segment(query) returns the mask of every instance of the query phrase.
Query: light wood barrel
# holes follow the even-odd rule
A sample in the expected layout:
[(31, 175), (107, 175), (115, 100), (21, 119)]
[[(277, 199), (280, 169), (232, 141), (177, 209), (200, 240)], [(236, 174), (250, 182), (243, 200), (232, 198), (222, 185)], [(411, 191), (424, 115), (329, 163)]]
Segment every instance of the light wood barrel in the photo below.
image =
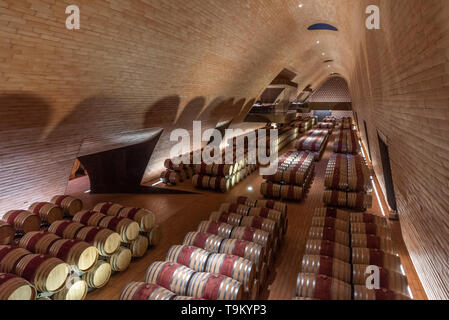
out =
[(160, 176), (160, 180), (163, 181), (161, 182), (167, 185), (176, 185), (180, 183), (182, 179), (181, 175), (177, 172), (176, 171), (166, 170), (167, 171), (163, 171)]
[(220, 248), (222, 243), (224, 239), (218, 236), (211, 234), (200, 232), (191, 232), (185, 235), (183, 244), (186, 245), (194, 246), (212, 253), (219, 253)]
[(235, 226), (240, 226), (243, 217), (244, 216), (233, 213), (228, 213), (214, 212), (210, 214), (209, 220), (211, 221), (229, 224)]
[(248, 217), (243, 217), (241, 221), (241, 226), (246, 227), (250, 227), (263, 230), (264, 231), (268, 232), (275, 238), (277, 238), (279, 234), (279, 227), (275, 221), (268, 219), (267, 219), (260, 217), (250, 216), (246, 216)]
[(213, 166), (212, 173), (214, 176), (227, 177), (231, 176), (234, 170), (234, 166), (229, 164), (214, 164)]
[(119, 217), (108, 216), (101, 220), (99, 226), (112, 230), (120, 234), (123, 242), (129, 243), (137, 239), (140, 229), (139, 224), (131, 219)]
[(197, 298), (202, 298), (208, 300), (242, 300), (243, 288), (241, 283), (231, 278), (221, 275), (206, 273), (201, 273), (197, 272), (192, 276), (188, 286), (187, 295)]
[(349, 222), (343, 221), (345, 220), (340, 220), (328, 217), (324, 218), (318, 217), (313, 217), (312, 222), (312, 226), (315, 227), (330, 228), (334, 228), (340, 231), (348, 233), (349, 231)]
[(60, 220), (51, 224), (48, 230), (49, 232), (53, 233), (62, 238), (67, 239), (75, 239), (78, 232), (80, 230), (86, 226), (82, 224), (74, 221), (64, 220)]
[(11, 243), (14, 239), (15, 234), (15, 230), (14, 227), (10, 224), (6, 222), (0, 220), (0, 245), (7, 245)]
[(110, 202), (106, 202), (104, 203), (99, 203), (94, 207), (93, 211), (97, 212), (110, 216), (118, 216), (120, 212), (123, 208), (123, 206), (119, 204), (117, 204)]
[(19, 246), (31, 252), (38, 254), (45, 254), (49, 253), (50, 248), (54, 242), (55, 242), (61, 238), (53, 233), (40, 231), (36, 231), (25, 234), (23, 238), (19, 242)]
[(354, 193), (356, 192), (349, 192), (347, 195), (347, 206), (354, 209), (363, 211), (367, 209), (372, 207), (372, 195), (370, 194), (366, 194), (362, 192)]
[(401, 294), (385, 289), (371, 290), (367, 289), (365, 285), (354, 285), (354, 300), (411, 300), (410, 298)]
[(153, 247), (158, 245), (160, 242), (162, 235), (161, 229), (159, 225), (157, 225), (151, 229), (150, 232), (146, 233), (147, 238), (148, 236), (149, 243), (149, 247)]
[(104, 287), (108, 283), (111, 276), (112, 270), (111, 265), (107, 262), (102, 260), (98, 260), (92, 269), (86, 273), (82, 275), (82, 279), (85, 280), (89, 287), (98, 289)]
[(362, 213), (351, 213), (350, 215), (350, 219), (351, 223), (373, 223), (379, 225), (386, 226), (388, 223), (386, 218), (384, 217), (370, 214)]
[(11, 300), (17, 300), (21, 301), (30, 300), (35, 300), (36, 296), (36, 291), (34, 287), (27, 281), (15, 275), (7, 273), (0, 273), (0, 301)]
[(255, 204), (257, 206), (255, 207), (260, 207), (272, 209), (279, 211), (286, 215), (287, 213), (287, 204), (286, 204), (282, 202), (270, 200), (257, 200)]
[(192, 246), (181, 245), (183, 246), (176, 245), (178, 246), (172, 246), (168, 252), (166, 257), (166, 261), (180, 264), (185, 266), (195, 271), (200, 272), (205, 271), (207, 261), (211, 253), (203, 249)]
[(218, 176), (216, 177), (211, 177), (209, 181), (209, 189), (216, 191), (222, 192), (224, 193), (228, 191), (231, 187), (231, 180), (224, 177)]
[(318, 208), (315, 210), (314, 217), (328, 218), (326, 217), (328, 217), (336, 219), (346, 221), (344, 222), (349, 222), (350, 215), (348, 212), (340, 210), (333, 208)]
[(178, 295), (185, 296), (192, 296), (189, 294), (187, 294), (188, 285), (192, 277), (196, 272), (180, 264), (168, 262), (155, 262), (151, 264), (146, 273), (145, 280), (147, 283), (151, 283), (159, 285), (169, 290)]
[(236, 198), (234, 202), (232, 203), (236, 203), (244, 205), (251, 207), (256, 207), (257, 200), (251, 200), (250, 198), (241, 196), (243, 197), (240, 197)]
[(235, 227), (232, 231), (230, 238), (234, 239), (243, 240), (256, 243), (267, 249), (272, 246), (272, 237), (269, 232), (263, 230), (250, 227)]
[(308, 240), (326, 240), (334, 242), (336, 242), (345, 246), (349, 246), (350, 243), (349, 238), (349, 234), (335, 229), (335, 228), (312, 227), (309, 231), (308, 236)]
[(312, 273), (319, 274), (323, 275), (349, 283), (351, 282), (351, 265), (343, 261), (326, 256), (310, 255), (303, 255), (302, 266), (301, 272), (306, 273)]
[[(391, 290), (407, 296), (409, 295), (408, 288), (408, 282), (406, 276), (403, 275), (397, 272), (391, 271), (383, 268), (379, 268), (379, 279), (380, 288), (383, 288)], [(367, 277), (371, 276), (371, 272), (366, 273), (368, 265), (353, 265), (353, 284), (358, 285), (366, 285)]]
[(83, 228), (78, 232), (76, 238), (85, 241), (94, 245), (102, 256), (109, 256), (113, 254), (119, 250), (121, 242), (121, 238), (119, 234), (112, 231), (108, 229), (97, 227), (88, 226)]
[(149, 242), (148, 237), (140, 235), (139, 235), (136, 240), (135, 240), (128, 244), (129, 248), (130, 249), (132, 253), (132, 257), (136, 258), (140, 258), (144, 256), (148, 250), (149, 244)]
[(63, 289), (64, 286), (69, 275), (69, 265), (57, 258), (48, 255), (32, 254), (23, 257), (18, 263), (16, 269), (16, 274), (33, 284), (38, 291), (43, 292), (57, 292)]
[(296, 294), (298, 297), (311, 298), (321, 300), (351, 300), (351, 285), (342, 281), (323, 275), (315, 274), (299, 273), (297, 280), (297, 285)]
[(78, 279), (73, 283), (67, 284), (66, 285), (63, 290), (60, 291), (53, 296), (53, 300), (61, 300), (78, 301), (83, 300), (86, 298), (88, 291), (88, 286), (87, 284), (84, 280)]
[(389, 254), (384, 252), (380, 250), (364, 248), (352, 248), (352, 263), (355, 264), (372, 265), (380, 267), (396, 272), (401, 273), (401, 262), (399, 256)]
[(235, 239), (224, 239), (219, 251), (221, 253), (238, 256), (246, 259), (254, 263), (256, 267), (257, 272), (260, 273), (262, 265), (265, 260), (265, 251), (263, 247), (255, 243), (247, 241)]
[(46, 202), (37, 202), (39, 203), (34, 203), (30, 206), (28, 210), (34, 214), (38, 215), (41, 219), (44, 222), (50, 224), (58, 220), (62, 220), (64, 215), (63, 212), (62, 208), (54, 204)]
[(212, 221), (203, 221), (199, 224), (197, 232), (203, 232), (213, 234), (226, 239), (231, 238), (231, 235), (235, 227), (229, 224), (225, 223), (218, 222)]
[(302, 200), (303, 196), (303, 188), (298, 186), (292, 185), (282, 185), (281, 188), (281, 199), (294, 201), (298, 201)]
[(248, 215), (248, 213), (250, 209), (250, 207), (243, 205), (232, 203), (223, 203), (218, 211), (222, 213), (232, 213), (244, 216)]
[(338, 243), (325, 240), (307, 240), (305, 248), (305, 253), (311, 255), (322, 255), (337, 259), (349, 263), (350, 259), (351, 252), (349, 247), (342, 245)]
[(18, 247), (6, 245), (0, 245), (0, 273), (15, 273), (15, 269), (18, 262), (25, 256), (31, 254), (28, 250)]
[(204, 300), (206, 299), (202, 299), (186, 296), (177, 296), (173, 298), (173, 300), (184, 301), (200, 300)]
[[(282, 178), (281, 180), (287, 184), (290, 184), (300, 186), (304, 185), (307, 176), (309, 171), (309, 168), (303, 170), (297, 167), (295, 168), (290, 168), (285, 171), (282, 172)], [(279, 182), (281, 181), (276, 181)]]
[(81, 200), (70, 196), (64, 195), (57, 195), (52, 198), (50, 202), (56, 205), (61, 207), (63, 209), (63, 213), (67, 216), (73, 216), (77, 213), (82, 210), (83, 206), (83, 204)]
[(73, 217), (73, 221), (80, 223), (87, 226), (95, 226), (93, 227), (99, 226), (101, 221), (107, 217), (105, 214), (92, 210), (84, 210), (79, 212)]
[(106, 260), (111, 266), (112, 270), (118, 272), (122, 272), (126, 270), (129, 266), (131, 263), (132, 258), (132, 254), (131, 250), (125, 247), (120, 247), (118, 251), (112, 255), (110, 256), (104, 257)]
[(208, 259), (204, 271), (208, 273), (216, 274), (220, 274), (229, 277), (242, 283), (244, 286), (246, 292), (251, 292), (254, 280), (256, 273), (256, 268), (252, 262), (246, 259), (239, 257), (231, 255), (225, 254), (211, 254)]
[(81, 272), (85, 272), (89, 270), (94, 266), (98, 259), (98, 251), (95, 247), (88, 244), (88, 243), (78, 239), (74, 240), (64, 239), (56, 240), (49, 249), (49, 253), (54, 256), (66, 262), (71, 265), (75, 265)]
[(192, 178), (192, 183), (195, 187), (207, 189), (209, 188), (210, 178), (210, 176), (202, 175), (194, 175)]
[(136, 282), (131, 282), (124, 288), (119, 297), (119, 300), (154, 300), (152, 301), (159, 300), (172, 300), (176, 295), (172, 292), (160, 286), (155, 284)]
[(37, 215), (25, 210), (14, 210), (6, 212), (2, 219), (8, 223), (14, 226), (15, 230), (19, 232), (27, 233), (32, 231), (36, 231), (40, 230), (41, 222), (41, 218)]
[(378, 236), (385, 239), (391, 239), (391, 229), (383, 225), (379, 225), (372, 223), (351, 223), (351, 233), (354, 234), (370, 234)]
[(132, 220), (138, 223), (140, 227), (140, 230), (144, 232), (148, 232), (156, 226), (156, 215), (151, 211), (147, 209), (125, 207), (119, 212), (119, 217), (127, 218)]
[(274, 184), (270, 182), (266, 183), (263, 183), (262, 182), (260, 191), (262, 195), (268, 198), (270, 198), (279, 199), (281, 196), (281, 185), (279, 184)]
[(210, 176), (213, 175), (213, 170), (214, 164), (211, 164), (209, 165), (205, 163), (201, 163), (203, 164), (199, 164), (195, 165), (195, 170), (197, 174), (202, 175), (206, 175)]
[(248, 216), (253, 216), (260, 217), (272, 220), (276, 222), (280, 229), (280, 233), (285, 234), (286, 230), (285, 229), (283, 229), (287, 227), (286, 218), (284, 214), (282, 212), (275, 210), (267, 208), (251, 208), (248, 213)]
[(325, 190), (324, 193), (323, 198), (323, 202), (328, 205), (332, 206), (345, 207), (347, 206), (347, 193), (342, 191), (330, 190)]
[(393, 246), (391, 239), (387, 239), (383, 238), (370, 234), (352, 234), (351, 239), (351, 248), (364, 248), (377, 249), (387, 253), (393, 254), (397, 253)]

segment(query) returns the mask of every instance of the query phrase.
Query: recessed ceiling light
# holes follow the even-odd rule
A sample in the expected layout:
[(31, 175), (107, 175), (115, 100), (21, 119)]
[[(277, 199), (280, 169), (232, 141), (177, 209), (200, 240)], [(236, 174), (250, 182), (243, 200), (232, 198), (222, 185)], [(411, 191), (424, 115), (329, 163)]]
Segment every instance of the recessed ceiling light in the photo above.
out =
[(303, 6), (303, 4), (301, 3), (297, 6), (300, 8), (304, 7)]
[(328, 69), (329, 68), (332, 66), (328, 65)]
[(320, 42), (321, 41), (317, 40), (316, 43), (319, 44)]
[(248, 189), (248, 191), (253, 191), (253, 187), (251, 186), (249, 186)]
[(322, 56), (325, 56), (325, 53), (323, 51)]

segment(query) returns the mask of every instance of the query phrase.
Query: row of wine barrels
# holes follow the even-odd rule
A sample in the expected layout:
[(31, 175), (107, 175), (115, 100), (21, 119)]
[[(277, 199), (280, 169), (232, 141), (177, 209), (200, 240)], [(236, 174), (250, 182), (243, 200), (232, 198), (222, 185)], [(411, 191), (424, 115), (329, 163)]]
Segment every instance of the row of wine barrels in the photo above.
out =
[(384, 226), (386, 226), (388, 222), (386, 218), (381, 216), (374, 215), (365, 213), (352, 213), (351, 212), (350, 217), (351, 224), (354, 223), (373, 223), (377, 225)]
[(119, 250), (121, 242), (121, 238), (119, 234), (108, 229), (99, 227), (87, 226), (79, 230), (80, 231), (76, 234), (76, 238), (90, 243), (96, 247), (101, 256), (111, 256)]
[(196, 298), (200, 298), (208, 300), (242, 300), (243, 294), (243, 287), (241, 283), (233, 279), (223, 275), (197, 272), (193, 274), (189, 283), (187, 295)]
[(13, 274), (7, 273), (0, 273), (0, 301), (9, 300), (17, 300), (21, 301), (30, 300), (35, 300), (37, 294), (35, 289), (28, 281)]
[(132, 251), (128, 248), (124, 247), (120, 247), (119, 250), (110, 256), (106, 256), (102, 258), (111, 265), (111, 270), (118, 272), (122, 272), (128, 269), (129, 265), (131, 264), (132, 256)]
[(183, 181), (183, 180), (180, 174), (176, 171), (165, 170), (167, 171), (163, 171), (160, 176), (160, 180), (163, 184), (168, 185), (173, 185), (173, 186), (177, 185), (181, 182)]
[(352, 234), (351, 239), (351, 248), (362, 248), (377, 249), (387, 253), (394, 254), (396, 253), (391, 239), (384, 238), (371, 234)]
[(8, 223), (4, 222), (0, 220), (0, 245), (6, 245), (11, 243), (14, 239), (15, 234), (15, 230), (13, 226)]
[(176, 246), (172, 246), (169, 250), (166, 257), (166, 261), (180, 264), (185, 266), (195, 271), (200, 272), (205, 271), (207, 262), (211, 253), (203, 249), (197, 247), (186, 245), (178, 245)]
[(321, 152), (323, 149), (327, 141), (327, 136), (304, 136), (297, 141), (295, 145), (296, 149), (300, 151), (306, 151)]
[(87, 284), (84, 280), (77, 278), (71, 279), (71, 282), (66, 285), (62, 290), (56, 293), (52, 296), (53, 300), (64, 300), (62, 301), (71, 300), (84, 300), (86, 297), (88, 292), (88, 288), (89, 288)]
[(112, 273), (112, 269), (111, 265), (107, 262), (99, 259), (92, 269), (82, 275), (82, 279), (86, 282), (89, 288), (93, 288), (98, 289), (104, 287), (108, 283)]
[(323, 198), (324, 203), (330, 206), (346, 207), (357, 210), (363, 211), (372, 206), (372, 198), (371, 194), (367, 194), (362, 192), (357, 193), (351, 192), (347, 192), (332, 190), (325, 190)]
[(387, 301), (396, 300), (410, 300), (410, 298), (404, 295), (385, 289), (375, 289), (373, 290), (369, 289), (364, 285), (354, 285), (354, 300), (389, 300)]
[(123, 289), (119, 297), (119, 300), (172, 300), (177, 296), (172, 292), (158, 285), (150, 283), (131, 282)]
[(14, 210), (6, 212), (2, 219), (6, 222), (13, 226), (17, 232), (21, 232), (25, 233), (33, 231), (39, 231), (41, 224), (41, 218), (37, 215), (29, 211), (25, 210)]
[(335, 154), (331, 156), (331, 157), (327, 166), (325, 174), (325, 187), (330, 189), (347, 190), (348, 186), (348, 164), (346, 155), (339, 154)]
[(323, 202), (327, 205), (339, 207), (347, 207), (347, 193), (343, 191), (327, 190), (325, 190), (323, 197)]
[(322, 129), (326, 129), (330, 131), (331, 132), (334, 127), (334, 124), (329, 122), (320, 122), (317, 124), (317, 128)]
[(125, 207), (121, 205), (116, 203), (108, 202), (102, 202), (104, 203), (99, 203), (94, 207), (92, 211), (101, 213), (110, 216), (118, 216), (121, 211)]
[(164, 167), (168, 170), (174, 171), (178, 171), (178, 172), (184, 169), (185, 167), (186, 166), (182, 163), (177, 163), (180, 161), (173, 161), (173, 159), (166, 159), (164, 162)]
[(337, 230), (348, 233), (349, 231), (349, 222), (342, 220), (336, 219), (329, 217), (324, 218), (322, 217), (313, 217), (312, 220), (312, 225), (313, 227), (334, 228)]
[(49, 232), (40, 231), (31, 232), (26, 234), (21, 238), (19, 242), (19, 246), (31, 252), (39, 254), (44, 254), (48, 253), (49, 249), (54, 242), (61, 238), (56, 235)]
[(314, 129), (309, 131), (307, 134), (307, 135), (312, 137), (319, 136), (327, 136), (331, 133), (330, 132), (328, 129), (324, 129), (318, 128), (319, 129)]
[(343, 232), (338, 230), (334, 228), (324, 227), (311, 227), (308, 234), (308, 239), (311, 240), (327, 240), (332, 242), (336, 242), (345, 246), (349, 246), (350, 244), (349, 234), (347, 232)]
[(328, 208), (319, 208), (315, 209), (314, 216), (314, 217), (321, 218), (333, 218), (339, 220), (344, 221), (349, 223), (350, 215), (348, 212), (344, 211), (334, 208), (326, 207)]
[(351, 282), (351, 264), (328, 256), (322, 255), (307, 255), (307, 254), (303, 256), (301, 272), (305, 273), (316, 274), (320, 274), (343, 281), (349, 283)]
[(281, 188), (281, 199), (293, 201), (301, 201), (304, 195), (304, 189), (301, 187), (294, 185), (282, 185)]
[(64, 215), (63, 212), (62, 208), (52, 203), (48, 202), (37, 202), (39, 203), (34, 203), (30, 206), (28, 210), (34, 214), (38, 215), (43, 222), (50, 224), (58, 220), (62, 220)]
[(75, 239), (78, 232), (80, 230), (85, 227), (85, 225), (74, 221), (68, 220), (60, 220), (51, 224), (49, 228), (48, 229), (49, 232), (56, 234), (56, 235), (65, 239)]
[(355, 264), (367, 265), (371, 265), (387, 269), (388, 270), (400, 273), (402, 272), (401, 266), (401, 262), (399, 256), (386, 253), (380, 250), (375, 249), (363, 248), (352, 248), (352, 263)]
[(118, 217), (127, 218), (134, 221), (138, 223), (142, 232), (150, 232), (156, 225), (156, 216), (151, 210), (140, 208), (126, 207), (119, 211)]
[[(379, 268), (379, 287), (397, 292), (403, 295), (409, 295), (408, 288), (408, 282), (406, 276), (397, 272), (388, 270), (384, 268)], [(352, 268), (353, 280), (353, 284), (358, 285), (366, 285), (368, 276), (371, 276), (371, 272), (366, 270), (371, 266), (365, 265), (353, 265)]]
[(340, 260), (347, 263), (351, 262), (351, 251), (349, 247), (342, 245), (338, 243), (326, 240), (307, 240), (305, 248), (305, 254), (312, 255), (318, 255), (327, 256), (336, 259)]
[(378, 236), (387, 239), (391, 239), (391, 230), (390, 228), (385, 226), (386, 225), (379, 225), (372, 223), (351, 223), (351, 233), (354, 234), (369, 234)]
[(83, 202), (79, 199), (70, 196), (64, 195), (56, 195), (49, 201), (52, 203), (62, 208), (64, 215), (70, 217), (74, 216), (77, 212), (81, 211), (83, 207)]
[(363, 157), (359, 155), (353, 156), (348, 156), (348, 189), (355, 192), (368, 192), (372, 189), (372, 185), (370, 177), (370, 173), (365, 161)]
[(185, 296), (190, 296), (188, 293), (188, 286), (195, 271), (180, 264), (168, 262), (154, 262), (148, 267), (145, 277), (145, 281), (148, 283), (156, 284), (169, 290), (178, 295)]
[(352, 130), (348, 130), (344, 129), (344, 130), (337, 131), (335, 140), (334, 145), (334, 152), (340, 154), (349, 154), (356, 155), (360, 153), (360, 147), (358, 141), (357, 134)]
[(306, 298), (311, 298), (319, 300), (351, 300), (352, 296), (352, 289), (351, 285), (345, 282), (323, 275), (307, 273), (299, 273), (297, 280), (296, 296)]
[(17, 264), (21, 259), (27, 255), (32, 254), (28, 250), (18, 247), (11, 246), (7, 245), (0, 245), (0, 273), (15, 273), (15, 269)]
[(272, 209), (278, 211), (282, 212), (286, 217), (287, 213), (287, 204), (286, 204), (282, 202), (270, 200), (251, 200), (250, 198), (246, 197), (238, 197), (235, 201), (235, 203), (242, 204), (246, 205), (250, 207), (256, 207)]

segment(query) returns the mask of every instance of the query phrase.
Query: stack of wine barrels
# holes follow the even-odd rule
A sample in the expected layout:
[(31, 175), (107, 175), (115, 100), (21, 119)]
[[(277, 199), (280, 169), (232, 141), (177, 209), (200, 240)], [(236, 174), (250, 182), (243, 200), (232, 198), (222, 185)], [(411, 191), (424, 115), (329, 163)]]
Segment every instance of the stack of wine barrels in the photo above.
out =
[(320, 129), (325, 129), (329, 130), (329, 133), (332, 133), (334, 127), (334, 123), (330, 122), (320, 122), (317, 124), (317, 128)]
[(337, 121), (337, 118), (333, 116), (326, 116), (323, 120), (322, 122), (327, 123), (331, 123), (335, 125), (336, 125)]
[[(337, 300), (410, 300), (410, 293), (406, 277), (403, 273), (399, 256), (397, 256), (391, 242), (390, 233), (391, 232), (386, 219), (382, 217), (363, 213), (355, 213), (329, 208), (320, 208), (315, 211), (307, 241), (301, 269), (297, 282), (296, 299)], [(378, 283), (372, 281), (378, 274)]]
[(175, 159), (166, 159), (164, 163), (166, 170), (161, 173), (160, 179), (164, 184), (169, 185), (176, 185), (186, 180), (190, 179), (193, 175), (193, 168), (189, 164), (185, 164), (181, 161), (175, 161)]
[(336, 136), (334, 144), (334, 153), (349, 154), (356, 155), (360, 154), (360, 147), (358, 141), (357, 133), (353, 130), (341, 130), (336, 132)]
[(303, 199), (312, 181), (314, 173), (314, 155), (309, 152), (288, 152), (281, 156), (278, 161), (278, 170), (274, 175), (264, 176), (266, 182), (261, 185), (261, 194), (268, 198), (295, 201), (299, 201)]
[(309, 151), (313, 153), (315, 157), (314, 161), (319, 161), (325, 149), (330, 134), (328, 129), (316, 129), (314, 130), (310, 130), (306, 135), (302, 137), (296, 142), (295, 146), (298, 151)]

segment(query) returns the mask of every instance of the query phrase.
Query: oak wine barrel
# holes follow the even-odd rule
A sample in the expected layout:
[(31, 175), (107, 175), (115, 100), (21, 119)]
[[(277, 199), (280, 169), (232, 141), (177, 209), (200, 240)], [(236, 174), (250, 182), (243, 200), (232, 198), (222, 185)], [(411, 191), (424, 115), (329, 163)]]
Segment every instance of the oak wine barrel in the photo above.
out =
[(334, 242), (336, 242), (345, 246), (349, 246), (350, 243), (349, 238), (349, 234), (335, 229), (335, 228), (312, 227), (309, 231), (308, 236), (308, 240), (326, 240)]
[(327, 256), (349, 263), (350, 261), (351, 252), (349, 247), (342, 245), (338, 243), (325, 240), (307, 240), (305, 248), (305, 254), (314, 255), (322, 255)]
[(202, 163), (203, 164), (199, 164), (195, 165), (195, 170), (197, 174), (201, 175), (205, 175), (212, 176), (213, 174), (213, 170), (214, 164), (210, 164)]
[(257, 271), (260, 276), (262, 270), (262, 266), (265, 260), (265, 251), (263, 247), (255, 243), (247, 241), (235, 239), (224, 239), (218, 253), (223, 253), (225, 254), (238, 256), (246, 259), (254, 263)]
[(131, 250), (125, 247), (120, 247), (119, 250), (110, 256), (103, 257), (111, 266), (112, 270), (118, 272), (122, 272), (128, 269), (128, 268), (131, 263), (132, 258), (132, 254)]
[(211, 221), (202, 221), (199, 225), (197, 231), (200, 232), (208, 233), (213, 234), (226, 239), (231, 238), (232, 238), (231, 234), (236, 227), (226, 223)]
[(21, 301), (30, 300), (36, 300), (36, 290), (28, 281), (13, 274), (7, 273), (0, 273), (0, 301), (11, 300)]
[(156, 215), (151, 211), (147, 209), (139, 208), (134, 208), (126, 207), (120, 210), (119, 217), (127, 218), (134, 221), (138, 223), (142, 232), (148, 232), (155, 227), (156, 223)]
[(67, 239), (75, 239), (78, 232), (80, 230), (86, 226), (82, 224), (74, 221), (66, 220), (58, 220), (60, 221), (56, 221), (50, 225), (48, 231), (57, 235), (62, 238)]
[(201, 188), (208, 189), (210, 184), (210, 178), (212, 177), (205, 175), (197, 175), (199, 174), (192, 176), (192, 184), (196, 187)]
[(158, 245), (160, 242), (162, 235), (161, 228), (159, 225), (155, 225), (149, 232), (145, 234), (148, 239), (149, 243), (149, 247), (153, 247)]
[(79, 230), (76, 236), (76, 238), (93, 244), (97, 249), (102, 256), (109, 256), (113, 254), (119, 250), (121, 242), (121, 238), (119, 234), (108, 229), (97, 227), (88, 226)]
[(243, 217), (244, 216), (233, 213), (232, 213), (212, 212), (208, 220), (216, 222), (225, 223), (234, 226), (240, 226)]
[(282, 184), (280, 194), (281, 192), (281, 199), (286, 200), (294, 201), (298, 201), (302, 200), (304, 194), (303, 192), (303, 188), (295, 185), (283, 185)]
[(224, 177), (218, 176), (213, 176), (215, 177), (211, 177), (209, 181), (209, 189), (220, 192), (226, 193), (231, 187), (231, 180)]
[(316, 274), (320, 274), (349, 283), (351, 282), (351, 264), (343, 261), (326, 256), (312, 255), (305, 255), (303, 256), (301, 272), (306, 273)]
[(181, 163), (175, 164), (176, 163), (172, 160), (174, 159), (166, 159), (164, 162), (164, 167), (169, 170), (176, 171), (180, 171), (184, 169), (184, 164)]
[(206, 264), (211, 253), (203, 249), (197, 247), (184, 245), (177, 245), (171, 247), (167, 254), (166, 259), (167, 262), (177, 263), (185, 266), (193, 270), (198, 272), (202, 272), (205, 270)]
[(214, 164), (212, 170), (211, 174), (215, 176), (223, 177), (227, 177), (231, 176), (234, 170), (234, 166), (229, 164)]
[(53, 256), (58, 258), (66, 262), (70, 265), (75, 266), (82, 272), (85, 272), (93, 268), (96, 263), (98, 259), (98, 251), (95, 247), (88, 244), (88, 243), (78, 239), (73, 240), (67, 239), (61, 239), (54, 242), (49, 249), (49, 253)]
[(181, 174), (175, 171), (165, 170), (167, 171), (163, 171), (160, 176), (160, 182), (161, 180), (163, 184), (169, 185), (173, 185), (173, 186), (177, 185), (184, 180), (183, 179), (181, 175)]
[(255, 204), (256, 208), (257, 207), (267, 208), (282, 212), (285, 216), (287, 213), (287, 204), (286, 204), (282, 202), (270, 200), (257, 200)]
[(351, 223), (373, 223), (377, 225), (386, 226), (388, 223), (386, 218), (381, 216), (374, 215), (365, 213), (351, 213), (350, 215), (350, 219)]
[(88, 287), (87, 283), (83, 280), (74, 278), (76, 279), (70, 280), (75, 283), (72, 283), (66, 284), (66, 286), (60, 291), (53, 295), (53, 300), (57, 300), (78, 301), (83, 300), (86, 298), (88, 291)]
[(319, 300), (351, 300), (351, 285), (342, 281), (324, 275), (303, 273), (299, 273), (297, 280), (297, 285), (296, 294), (298, 297), (311, 298)]
[(314, 217), (318, 217), (325, 218), (329, 217), (332, 218), (345, 221), (345, 222), (349, 222), (350, 215), (349, 212), (344, 211), (337, 209), (327, 207), (329, 208), (318, 208), (315, 210)]
[(206, 273), (198, 273), (193, 274), (189, 283), (187, 293), (186, 295), (207, 300), (242, 300), (243, 288), (241, 283), (231, 278), (221, 275)]
[(359, 248), (352, 248), (352, 264), (372, 265), (384, 268), (388, 270), (400, 273), (402, 272), (401, 267), (401, 262), (399, 256), (389, 254), (377, 249)]
[(56, 195), (49, 201), (52, 203), (62, 208), (63, 212), (66, 216), (73, 216), (77, 213), (82, 210), (83, 206), (83, 204), (81, 200), (70, 196), (64, 195)]
[(28, 250), (18, 247), (6, 245), (0, 245), (0, 273), (15, 273), (15, 269), (18, 262), (25, 256), (31, 254)]
[(177, 296), (173, 298), (173, 300), (182, 301), (187, 301), (204, 300), (206, 299), (202, 299), (186, 296)]
[(136, 258), (140, 258), (144, 256), (148, 250), (149, 245), (149, 241), (147, 237), (140, 235), (139, 235), (136, 240), (132, 241), (129, 245), (129, 249), (131, 250), (132, 254), (132, 256)]
[(107, 262), (102, 260), (98, 260), (92, 269), (82, 275), (82, 279), (86, 282), (89, 287), (98, 289), (104, 287), (108, 283), (111, 276), (112, 270), (111, 265)]
[(118, 216), (120, 212), (124, 207), (122, 205), (113, 203), (111, 202), (106, 202), (102, 203), (98, 203), (93, 209), (93, 211), (97, 212), (110, 216)]
[(121, 217), (108, 216), (101, 220), (98, 226), (106, 228), (114, 231), (120, 234), (123, 242), (129, 243), (137, 239), (140, 231), (140, 228), (138, 223), (130, 219)]
[(218, 211), (222, 213), (230, 213), (237, 214), (243, 216), (249, 215), (248, 214), (250, 207), (243, 205), (231, 203), (222, 203)]
[(410, 298), (404, 295), (385, 289), (376, 289), (372, 290), (368, 289), (365, 285), (354, 285), (354, 300), (411, 300)]
[(325, 204), (330, 206), (345, 207), (347, 206), (347, 193), (342, 191), (332, 190), (325, 190), (324, 193), (323, 197), (323, 201)]
[(354, 234), (366, 234), (364, 235), (370, 234), (378, 236), (385, 239), (391, 239), (391, 230), (390, 228), (383, 225), (379, 225), (372, 223), (351, 223), (351, 233)]
[(192, 277), (196, 272), (180, 264), (168, 262), (155, 262), (149, 266), (146, 273), (145, 280), (147, 283), (151, 283), (156, 284), (169, 290), (178, 295), (185, 296), (192, 296), (189, 294), (187, 294), (189, 282), (190, 282)]
[(361, 192), (355, 193), (357, 192), (349, 192), (347, 195), (347, 206), (350, 208), (362, 211), (372, 207), (372, 195)]
[(260, 217), (252, 216), (248, 216), (242, 218), (240, 226), (246, 227), (250, 227), (263, 230), (264, 231), (268, 232), (274, 237), (272, 238), (277, 238), (279, 234), (279, 227), (276, 221), (271, 220)]
[(2, 219), (6, 222), (14, 226), (15, 230), (19, 232), (27, 233), (32, 231), (36, 231), (40, 230), (41, 222), (41, 218), (37, 215), (29, 211), (23, 210), (13, 210), (7, 212)]
[(0, 245), (7, 245), (11, 243), (14, 239), (15, 234), (15, 230), (14, 227), (10, 224), (6, 222), (0, 220)]
[(131, 282), (124, 288), (119, 297), (119, 300), (154, 300), (152, 301), (159, 300), (172, 300), (176, 295), (172, 292), (160, 286), (155, 284), (136, 282)]
[(268, 198), (272, 198), (279, 199), (281, 196), (281, 185), (279, 184), (274, 184), (270, 182), (266, 183), (263, 183), (262, 182), (260, 191), (262, 195)]
[(40, 231), (31, 232), (26, 234), (21, 238), (19, 242), (19, 246), (31, 252), (38, 254), (45, 254), (49, 253), (50, 248), (54, 242), (55, 242), (61, 238), (55, 234), (48, 232)]
[(64, 215), (63, 212), (62, 208), (52, 203), (44, 202), (37, 202), (39, 203), (34, 203), (30, 206), (28, 210), (34, 214), (38, 215), (41, 219), (44, 222), (50, 224), (58, 220), (62, 220)]
[(349, 231), (349, 222), (342, 220), (335, 219), (330, 217), (323, 218), (319, 217), (313, 217), (312, 222), (312, 226), (315, 227), (335, 228), (337, 230), (348, 233)]
[(73, 217), (73, 221), (80, 223), (87, 226), (95, 226), (93, 227), (99, 226), (100, 222), (105, 218), (108, 216), (104, 214), (93, 210), (84, 210), (79, 212)]
[(263, 230), (250, 227), (236, 227), (232, 230), (232, 234), (228, 238), (243, 240), (256, 243), (267, 249), (272, 246), (272, 237), (269, 232)]
[(396, 253), (391, 239), (382, 238), (371, 234), (352, 234), (351, 239), (351, 248), (364, 248), (377, 249), (387, 253), (394, 254)]
[(202, 232), (191, 232), (186, 234), (183, 244), (185, 245), (194, 246), (212, 253), (219, 253), (220, 248), (224, 239), (215, 235)]

